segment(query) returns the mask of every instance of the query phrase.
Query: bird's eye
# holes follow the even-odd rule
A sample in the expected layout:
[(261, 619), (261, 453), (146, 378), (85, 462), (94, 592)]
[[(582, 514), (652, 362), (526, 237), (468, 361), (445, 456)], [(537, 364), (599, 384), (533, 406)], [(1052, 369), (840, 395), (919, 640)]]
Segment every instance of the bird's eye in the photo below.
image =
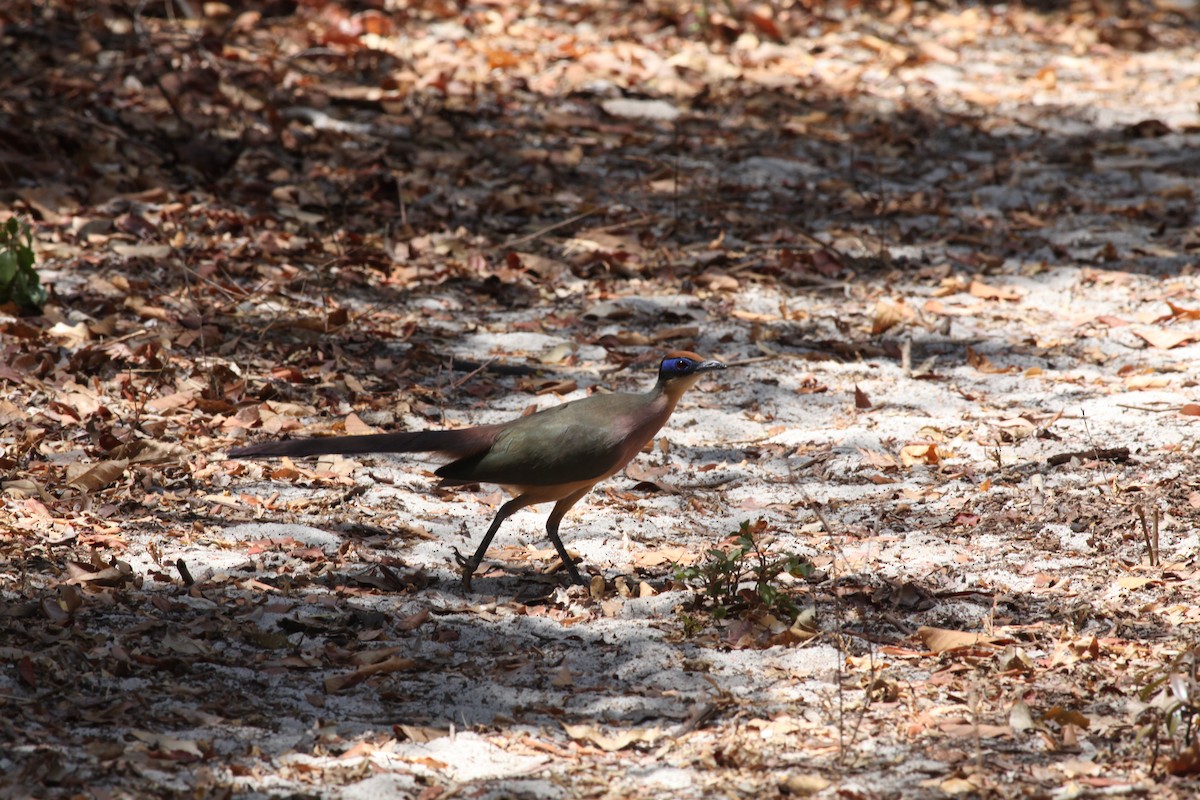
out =
[(689, 359), (684, 358), (676, 359), (675, 368), (678, 372), (685, 372), (691, 367), (691, 363)]

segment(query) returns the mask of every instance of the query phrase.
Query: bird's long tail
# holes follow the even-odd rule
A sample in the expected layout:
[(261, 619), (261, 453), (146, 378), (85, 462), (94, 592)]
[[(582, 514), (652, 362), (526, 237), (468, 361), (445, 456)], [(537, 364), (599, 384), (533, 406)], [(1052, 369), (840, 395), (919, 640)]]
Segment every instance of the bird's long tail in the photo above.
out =
[(262, 442), (228, 451), (229, 457), (238, 458), (265, 456), (291, 456), (296, 457), (335, 454), (343, 455), (377, 453), (437, 452), (458, 457), (473, 455), (487, 450), (493, 442), (500, 426), (480, 426), (456, 430), (403, 432), (272, 441)]

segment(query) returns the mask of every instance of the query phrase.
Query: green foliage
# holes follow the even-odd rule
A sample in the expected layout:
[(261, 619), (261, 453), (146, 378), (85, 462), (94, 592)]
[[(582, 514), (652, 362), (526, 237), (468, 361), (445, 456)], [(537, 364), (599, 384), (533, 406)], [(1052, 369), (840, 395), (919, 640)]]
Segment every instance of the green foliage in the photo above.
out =
[(1138, 695), (1142, 701), (1149, 704), (1139, 717), (1138, 739), (1149, 739), (1153, 744), (1152, 771), (1159, 756), (1159, 751), (1164, 739), (1170, 748), (1170, 756), (1166, 763), (1167, 770), (1175, 774), (1195, 774), (1195, 757), (1200, 747), (1200, 647), (1190, 647), (1183, 652), (1142, 676), (1143, 682)]
[(22, 309), (29, 311), (40, 311), (47, 298), (46, 290), (40, 285), (38, 276), (33, 267), (35, 258), (32, 246), (32, 235), (28, 225), (12, 216), (0, 229), (0, 303), (12, 302)]
[(779, 585), (778, 580), (784, 573), (797, 577), (808, 577), (814, 570), (809, 562), (796, 554), (772, 552), (771, 541), (762, 535), (768, 526), (762, 518), (752, 525), (748, 520), (741, 523), (733, 547), (727, 550), (713, 549), (708, 552), (706, 561), (699, 565), (676, 568), (676, 579), (702, 592), (703, 598), (711, 604), (713, 617), (719, 620), (741, 613), (765, 611), (790, 622), (797, 620), (800, 609), (785, 588)]

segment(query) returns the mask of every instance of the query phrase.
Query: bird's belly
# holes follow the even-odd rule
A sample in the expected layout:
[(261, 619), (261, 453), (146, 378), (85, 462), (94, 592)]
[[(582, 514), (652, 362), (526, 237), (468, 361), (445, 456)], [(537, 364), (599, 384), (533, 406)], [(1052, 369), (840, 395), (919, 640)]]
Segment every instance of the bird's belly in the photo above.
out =
[(544, 486), (540, 485), (523, 485), (501, 484), (502, 488), (514, 496), (520, 496), (531, 498), (531, 504), (557, 501), (582, 489), (589, 489), (608, 475), (599, 478), (569, 483)]

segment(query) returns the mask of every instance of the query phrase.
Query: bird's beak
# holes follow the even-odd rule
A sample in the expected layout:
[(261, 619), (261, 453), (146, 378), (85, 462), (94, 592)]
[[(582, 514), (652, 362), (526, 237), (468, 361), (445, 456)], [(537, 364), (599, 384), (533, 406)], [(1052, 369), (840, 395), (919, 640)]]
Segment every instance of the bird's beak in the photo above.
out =
[(723, 370), (727, 368), (726, 364), (722, 362), (714, 360), (708, 360), (700, 363), (695, 367), (694, 372), (696, 373), (717, 370)]

